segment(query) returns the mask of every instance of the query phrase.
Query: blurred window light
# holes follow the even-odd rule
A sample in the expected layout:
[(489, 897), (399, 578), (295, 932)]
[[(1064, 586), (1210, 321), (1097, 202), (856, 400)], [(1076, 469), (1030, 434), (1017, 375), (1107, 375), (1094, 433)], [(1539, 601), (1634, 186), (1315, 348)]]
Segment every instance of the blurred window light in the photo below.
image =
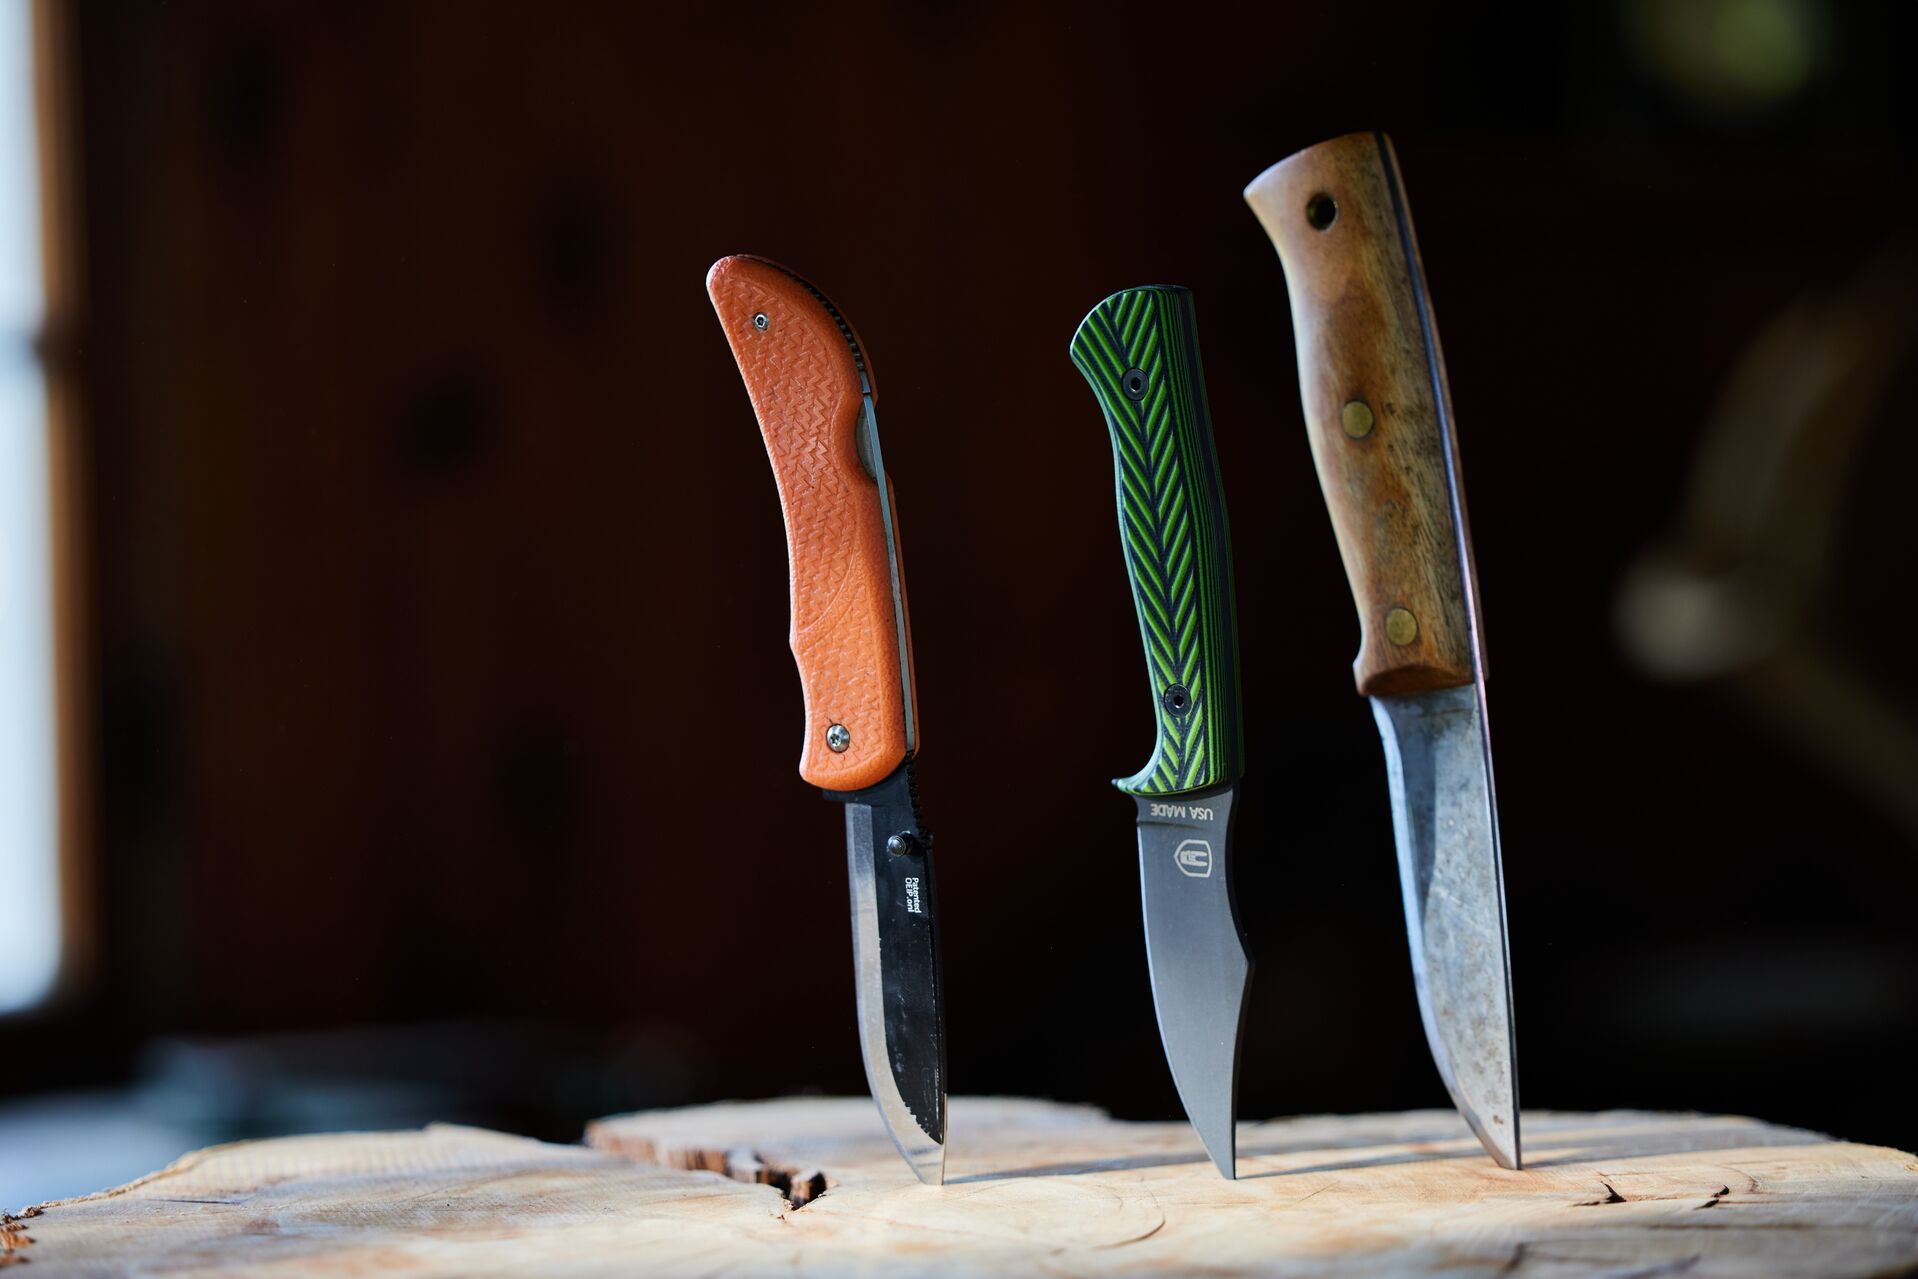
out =
[(40, 233), (40, 200), (31, 0), (0, 0), (0, 884), (5, 884), (6, 906), (0, 913), (0, 1013), (21, 1010), (42, 1001), (55, 983), (61, 951), (61, 900), (57, 812), (51, 560), (51, 489), (46, 388), (34, 341), (45, 319)]
[(1799, 97), (1824, 70), (1833, 34), (1825, 7), (1812, 0), (1625, 0), (1626, 29), (1639, 61), (1696, 109), (1728, 120), (1760, 116)]

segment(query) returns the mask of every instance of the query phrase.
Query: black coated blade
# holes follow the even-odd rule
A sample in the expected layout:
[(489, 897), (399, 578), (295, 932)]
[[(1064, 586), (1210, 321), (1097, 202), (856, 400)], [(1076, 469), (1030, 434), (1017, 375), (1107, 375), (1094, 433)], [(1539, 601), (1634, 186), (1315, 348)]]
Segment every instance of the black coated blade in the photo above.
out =
[(918, 815), (910, 759), (883, 782), (859, 792), (825, 792), (829, 798), (845, 802), (860, 1036), (869, 1086), (894, 1142), (922, 1182), (943, 1183), (946, 1115), (945, 1042), (930, 839)]
[(1149, 965), (1156, 1014), (1167, 1059), (1185, 1111), (1222, 1176), (1235, 1178), (1236, 1088), (1241, 1028), (1252, 967), (1237, 921), (1229, 863), (1236, 783), (1212, 789), (1162, 797), (1137, 796), (1141, 879)]

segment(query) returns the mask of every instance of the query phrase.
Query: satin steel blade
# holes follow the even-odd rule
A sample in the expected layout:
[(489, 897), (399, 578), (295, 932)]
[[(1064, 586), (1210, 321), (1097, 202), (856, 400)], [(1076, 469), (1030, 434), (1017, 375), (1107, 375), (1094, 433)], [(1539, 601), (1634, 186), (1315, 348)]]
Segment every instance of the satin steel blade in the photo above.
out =
[(1406, 917), (1420, 1010), (1433, 1056), (1453, 1101), (1488, 1152), (1504, 1168), (1521, 1166), (1515, 1042), (1500, 850), (1490, 754), (1479, 690), (1472, 685), (1425, 694), (1371, 698), (1385, 751)]
[(1240, 1035), (1252, 968), (1234, 908), (1230, 870), (1230, 841), (1237, 785), (1157, 798), (1137, 796), (1141, 881), (1150, 976), (1156, 1013), (1165, 1053), (1187, 1115), (1222, 1176), (1236, 1178), (1236, 1090)]
[(943, 1184), (946, 1111), (944, 1026), (930, 841), (918, 819), (909, 761), (877, 786), (856, 793), (828, 793), (828, 797), (845, 801), (859, 1029), (869, 1087), (893, 1141), (922, 1182)]

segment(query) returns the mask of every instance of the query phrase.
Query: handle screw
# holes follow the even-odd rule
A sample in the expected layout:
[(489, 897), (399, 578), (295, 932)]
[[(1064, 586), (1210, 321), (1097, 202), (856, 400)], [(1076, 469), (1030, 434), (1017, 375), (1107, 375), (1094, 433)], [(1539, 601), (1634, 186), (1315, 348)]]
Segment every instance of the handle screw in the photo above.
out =
[(1135, 401), (1143, 400), (1147, 387), (1147, 379), (1145, 374), (1137, 368), (1127, 369), (1121, 379), (1121, 389), (1128, 399)]
[(834, 722), (826, 729), (825, 738), (828, 746), (834, 753), (843, 753), (851, 745), (851, 732), (843, 725)]
[(1329, 229), (1338, 217), (1339, 209), (1335, 199), (1328, 193), (1320, 192), (1315, 194), (1308, 200), (1305, 211), (1308, 223), (1314, 230), (1323, 231)]
[(1356, 440), (1363, 438), (1371, 432), (1375, 424), (1375, 416), (1369, 406), (1362, 399), (1353, 399), (1345, 404), (1341, 411), (1341, 423), (1343, 431), (1348, 437)]
[(1401, 646), (1410, 645), (1417, 637), (1419, 628), (1415, 616), (1408, 610), (1402, 607), (1395, 607), (1386, 614), (1385, 625), (1387, 637), (1394, 645)]
[(769, 324), (768, 316), (763, 313), (755, 313), (752, 319), (752, 323), (757, 330), (764, 331), (768, 328)]
[(906, 856), (918, 851), (918, 840), (909, 832), (898, 832), (889, 837), (886, 847), (889, 854), (896, 856)]
[(1182, 714), (1190, 707), (1191, 701), (1187, 688), (1180, 684), (1173, 684), (1166, 689), (1162, 696), (1162, 704), (1169, 713)]

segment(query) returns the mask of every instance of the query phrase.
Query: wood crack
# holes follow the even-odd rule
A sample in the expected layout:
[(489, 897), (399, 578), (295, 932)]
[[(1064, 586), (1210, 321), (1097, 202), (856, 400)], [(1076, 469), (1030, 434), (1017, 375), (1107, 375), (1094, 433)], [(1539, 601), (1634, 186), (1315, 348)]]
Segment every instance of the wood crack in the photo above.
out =
[(743, 1183), (771, 1186), (783, 1197), (789, 1210), (802, 1209), (829, 1189), (828, 1179), (821, 1169), (789, 1167), (766, 1159), (749, 1147), (728, 1148), (664, 1146), (650, 1143), (638, 1143), (630, 1152), (631, 1157), (676, 1169), (713, 1172)]
[(1628, 1202), (1627, 1198), (1619, 1193), (1615, 1187), (1609, 1182), (1601, 1179), (1599, 1184), (1603, 1187), (1605, 1193), (1604, 1197), (1579, 1201), (1572, 1206), (1600, 1206)]
[(29, 1207), (18, 1215), (0, 1212), (0, 1268), (26, 1263), (29, 1259), (24, 1253), (24, 1249), (35, 1242), (22, 1223), (26, 1220), (41, 1215), (41, 1207)]

